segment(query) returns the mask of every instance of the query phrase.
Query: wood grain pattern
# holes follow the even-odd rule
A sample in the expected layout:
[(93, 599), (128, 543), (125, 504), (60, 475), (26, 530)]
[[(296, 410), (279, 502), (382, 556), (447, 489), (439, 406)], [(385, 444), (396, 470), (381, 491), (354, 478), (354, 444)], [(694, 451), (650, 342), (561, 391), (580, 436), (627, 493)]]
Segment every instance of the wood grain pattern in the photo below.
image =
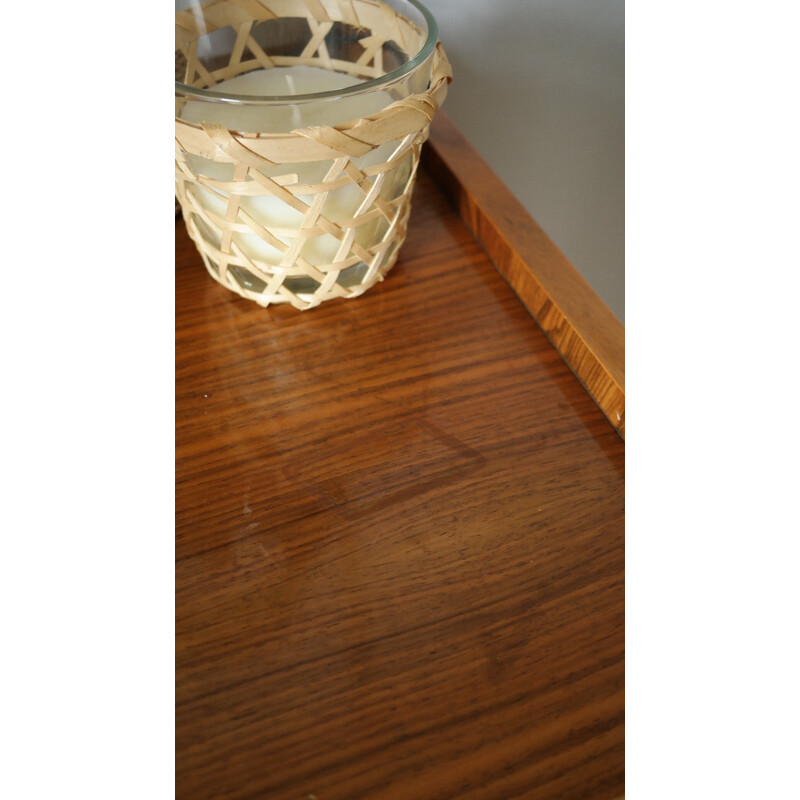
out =
[(387, 280), (353, 302), (335, 300), (303, 314), (285, 306), (264, 309), (225, 290), (208, 277), (181, 221), (176, 224), (176, 776), (178, 798), (372, 799), (617, 798), (624, 791), (624, 444), (427, 175), (418, 178), (408, 240)]
[(462, 135), (446, 114), (440, 112), (432, 124), (429, 142), (423, 153), (425, 166), (554, 345), (623, 438), (625, 429), (624, 360), (624, 327), (593, 290)]

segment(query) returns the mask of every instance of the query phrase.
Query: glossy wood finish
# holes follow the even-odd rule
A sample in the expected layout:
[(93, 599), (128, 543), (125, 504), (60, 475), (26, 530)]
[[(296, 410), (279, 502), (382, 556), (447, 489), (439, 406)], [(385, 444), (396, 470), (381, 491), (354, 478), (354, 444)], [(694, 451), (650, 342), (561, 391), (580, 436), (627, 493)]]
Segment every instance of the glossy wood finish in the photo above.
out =
[(467, 141), (445, 113), (440, 112), (434, 120), (428, 146), (424, 151), (424, 164), (504, 276), (614, 426), (624, 438), (625, 420), (624, 369), (624, 328), (622, 324)]
[(208, 277), (180, 221), (176, 225), (176, 665), (177, 797), (184, 798), (372, 799), (617, 798), (623, 791), (624, 729), (623, 443), (427, 174), (419, 174), (408, 240), (389, 278), (355, 301), (332, 301), (304, 314), (285, 307), (265, 310), (228, 292)]

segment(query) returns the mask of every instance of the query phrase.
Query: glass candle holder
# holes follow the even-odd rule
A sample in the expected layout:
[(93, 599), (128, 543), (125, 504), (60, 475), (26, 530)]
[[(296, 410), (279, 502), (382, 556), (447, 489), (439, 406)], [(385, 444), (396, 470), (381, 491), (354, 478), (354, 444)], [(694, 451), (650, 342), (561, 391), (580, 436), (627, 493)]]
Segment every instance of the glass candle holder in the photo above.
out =
[(227, 288), (264, 306), (284, 302), (303, 310), (335, 297), (356, 297), (387, 275), (405, 238), (419, 156), (432, 119), (444, 99), (452, 75), (431, 14), (416, 0), (266, 0), (257, 2), (176, 0), (176, 194), (189, 232), (211, 276)]

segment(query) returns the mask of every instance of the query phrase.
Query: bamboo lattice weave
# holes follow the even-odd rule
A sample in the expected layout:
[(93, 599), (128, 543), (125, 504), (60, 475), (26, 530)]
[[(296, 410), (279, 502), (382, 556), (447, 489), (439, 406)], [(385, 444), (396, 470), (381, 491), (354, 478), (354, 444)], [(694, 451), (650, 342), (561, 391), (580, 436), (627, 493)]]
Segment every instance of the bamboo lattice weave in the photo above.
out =
[[(398, 98), (377, 113), (336, 125), (315, 125), (280, 133), (234, 130), (214, 122), (192, 122), (180, 117), (187, 98), (178, 95), (176, 105), (176, 193), (189, 231), (211, 276), (229, 289), (264, 306), (284, 302), (303, 310), (335, 297), (357, 297), (385, 276), (394, 263), (405, 236), (419, 156), (431, 121), (445, 98), (452, 73), (442, 46), (438, 42), (426, 67), (430, 75), (426, 90)], [(176, 75), (180, 69), (184, 84), (203, 89), (248, 72), (280, 66), (315, 66), (368, 80), (385, 74), (385, 53), (399, 47), (414, 55), (424, 42), (424, 33), (388, 5), (370, 0), (234, 0), (212, 0), (202, 5), (202, 19), (191, 10), (176, 13)], [(268, 55), (258, 42), (257, 26), (264, 22), (289, 19), (307, 27), (307, 41), (296, 55)], [(213, 64), (199, 57), (198, 41), (216, 31), (227, 32), (233, 42), (226, 63)], [(332, 57), (326, 39), (335, 24), (351, 25), (359, 35), (347, 54), (351, 61)], [(265, 201), (288, 209), (271, 221), (256, 209)], [(328, 201), (332, 197), (349, 197), (347, 204)], [(286, 226), (287, 213), (296, 222)]]

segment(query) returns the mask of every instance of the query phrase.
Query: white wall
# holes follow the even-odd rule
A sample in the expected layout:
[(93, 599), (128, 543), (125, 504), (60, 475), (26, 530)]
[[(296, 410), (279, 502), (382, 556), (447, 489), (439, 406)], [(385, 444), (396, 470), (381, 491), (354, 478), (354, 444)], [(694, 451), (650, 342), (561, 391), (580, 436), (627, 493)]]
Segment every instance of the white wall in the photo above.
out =
[(442, 43), (453, 66), (454, 78), (444, 108), (469, 140), (617, 316), (624, 322), (624, 0), (422, 0), (437, 19)]

